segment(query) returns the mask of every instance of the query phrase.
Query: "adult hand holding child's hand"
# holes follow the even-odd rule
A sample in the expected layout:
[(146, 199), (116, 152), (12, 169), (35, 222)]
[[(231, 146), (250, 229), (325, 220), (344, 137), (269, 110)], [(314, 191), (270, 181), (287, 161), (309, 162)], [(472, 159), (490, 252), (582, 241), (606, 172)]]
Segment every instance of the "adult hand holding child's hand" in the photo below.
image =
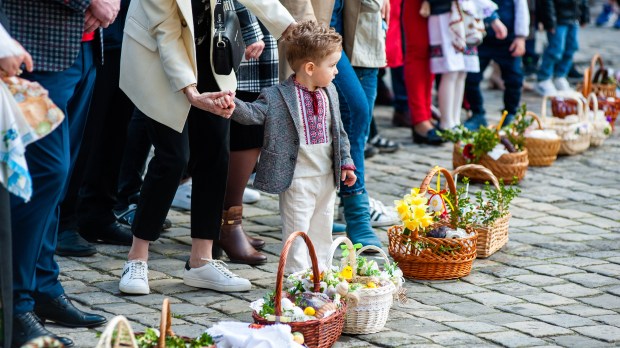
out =
[(190, 86), (185, 89), (185, 93), (191, 105), (203, 110), (229, 119), (235, 109), (234, 98), (234, 92), (229, 91), (211, 92), (199, 93), (195, 86)]

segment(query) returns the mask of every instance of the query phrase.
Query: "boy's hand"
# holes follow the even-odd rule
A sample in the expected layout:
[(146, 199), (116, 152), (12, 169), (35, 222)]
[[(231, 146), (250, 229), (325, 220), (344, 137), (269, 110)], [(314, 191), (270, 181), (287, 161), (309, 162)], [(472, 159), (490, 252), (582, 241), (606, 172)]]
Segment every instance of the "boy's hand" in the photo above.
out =
[(341, 181), (345, 181), (344, 182), (345, 185), (350, 187), (356, 183), (357, 177), (354, 172), (355, 171), (348, 169), (346, 169), (341, 171)]
[(431, 10), (429, 1), (423, 1), (422, 5), (421, 6), (419, 14), (423, 17), (426, 18), (430, 16)]
[(518, 37), (513, 40), (513, 41), (509, 49), (513, 57), (520, 57), (524, 55), (525, 53), (525, 38), (523, 37)]
[(497, 39), (502, 40), (506, 38), (508, 33), (505, 25), (499, 19), (495, 19), (492, 23), (491, 21), (491, 26), (494, 32)]
[(235, 109), (234, 98), (234, 93), (230, 91), (224, 91), (208, 93), (199, 93), (195, 86), (190, 86), (185, 89), (185, 93), (191, 105), (203, 110), (229, 119)]

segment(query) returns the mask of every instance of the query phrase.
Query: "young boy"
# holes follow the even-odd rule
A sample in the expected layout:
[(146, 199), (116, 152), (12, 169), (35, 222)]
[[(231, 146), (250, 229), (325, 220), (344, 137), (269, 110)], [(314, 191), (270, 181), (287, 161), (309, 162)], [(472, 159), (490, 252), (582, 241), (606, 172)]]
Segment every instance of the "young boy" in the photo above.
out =
[(542, 60), (537, 74), (538, 82), (535, 90), (542, 95), (554, 94), (558, 91), (570, 90), (571, 88), (566, 78), (572, 65), (574, 53), (579, 49), (578, 36), (579, 26), (589, 23), (589, 8), (586, 0), (542, 0), (536, 11), (537, 18), (543, 25), (547, 32), (548, 44), (542, 56)]
[[(235, 98), (236, 107), (231, 119), (243, 124), (265, 124), (264, 141), (254, 183), (255, 188), (270, 193), (279, 194), (280, 210), (283, 225), (282, 236), (284, 242), (294, 231), (304, 231), (309, 235), (317, 252), (320, 263), (326, 263), (327, 254), (332, 241), (332, 227), (336, 189), (342, 180), (347, 187), (353, 185), (357, 179), (354, 173), (355, 167), (350, 155), (350, 145), (340, 117), (338, 97), (332, 81), (338, 72), (336, 65), (341, 56), (342, 38), (335, 30), (321, 25), (313, 21), (307, 21), (299, 24), (285, 40), (287, 47), (286, 59), (295, 73), (287, 80), (276, 86), (264, 88), (256, 102), (247, 103)], [(308, 253), (302, 240), (297, 240), (292, 246), (285, 272), (289, 274), (310, 267)]]
[(480, 70), (476, 73), (468, 73), (465, 88), (465, 96), (470, 106), (473, 116), (464, 122), (465, 127), (472, 130), (476, 130), (482, 125), (486, 127), (487, 123), (480, 84), (483, 78), (483, 73), (492, 59), (499, 65), (505, 86), (504, 97), (504, 107), (508, 114), (504, 124), (512, 122), (520, 102), (524, 76), (521, 65), (521, 57), (525, 52), (525, 39), (529, 33), (529, 23), (530, 19), (527, 0), (493, 0), (498, 6), (498, 10), (491, 16), (501, 20), (505, 25), (508, 31), (508, 36), (502, 40), (498, 40), (493, 31), (489, 31), (483, 42), (478, 48), (478, 53), (480, 64)]

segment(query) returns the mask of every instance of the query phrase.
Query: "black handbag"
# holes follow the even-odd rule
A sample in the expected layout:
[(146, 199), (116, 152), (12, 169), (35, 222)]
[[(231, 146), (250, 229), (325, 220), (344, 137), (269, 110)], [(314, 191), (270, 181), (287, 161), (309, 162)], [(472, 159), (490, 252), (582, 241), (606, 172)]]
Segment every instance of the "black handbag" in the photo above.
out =
[(229, 75), (233, 70), (237, 72), (245, 51), (245, 46), (242, 35), (240, 23), (235, 11), (229, 8), (226, 10), (223, 2), (228, 0), (216, 0), (216, 4), (214, 10), (214, 32), (212, 45), (212, 60), (214, 72), (219, 75)]

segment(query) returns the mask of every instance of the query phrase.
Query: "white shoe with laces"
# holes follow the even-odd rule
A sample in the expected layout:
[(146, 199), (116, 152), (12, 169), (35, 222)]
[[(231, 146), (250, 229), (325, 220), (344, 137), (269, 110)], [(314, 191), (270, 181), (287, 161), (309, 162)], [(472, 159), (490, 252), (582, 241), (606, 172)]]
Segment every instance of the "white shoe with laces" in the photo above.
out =
[(384, 205), (385, 204), (380, 201), (369, 197), (370, 213), (370, 218), (371, 226), (376, 227), (390, 226), (398, 223), (399, 219), (394, 209), (390, 209)]
[(559, 78), (555, 78), (554, 81), (555, 86), (558, 91), (568, 91), (572, 90), (572, 89), (568, 81), (565, 77), (561, 77)]
[(538, 93), (542, 96), (548, 95), (552, 95), (557, 93), (557, 90), (550, 78), (549, 79), (538, 82), (535, 86), (535, 91)]
[(190, 178), (188, 181), (178, 186), (177, 190), (176, 192), (171, 207), (187, 210), (191, 210), (191, 201), (192, 185), (192, 181)]
[(125, 262), (119, 285), (119, 290), (124, 293), (129, 294), (135, 294), (146, 295), (150, 293), (150, 290), (148, 282), (148, 267), (146, 261), (134, 260)]
[(251, 284), (249, 280), (240, 277), (230, 271), (225, 263), (219, 260), (204, 259), (202, 260), (209, 262), (203, 266), (196, 268), (191, 268), (188, 261), (185, 266), (183, 274), (183, 280), (186, 285), (194, 287), (209, 289), (222, 292), (230, 292), (247, 291), (251, 289)]
[(243, 194), (243, 198), (242, 200), (244, 204), (251, 204), (255, 203), (259, 200), (261, 196), (259, 191), (246, 187)]

